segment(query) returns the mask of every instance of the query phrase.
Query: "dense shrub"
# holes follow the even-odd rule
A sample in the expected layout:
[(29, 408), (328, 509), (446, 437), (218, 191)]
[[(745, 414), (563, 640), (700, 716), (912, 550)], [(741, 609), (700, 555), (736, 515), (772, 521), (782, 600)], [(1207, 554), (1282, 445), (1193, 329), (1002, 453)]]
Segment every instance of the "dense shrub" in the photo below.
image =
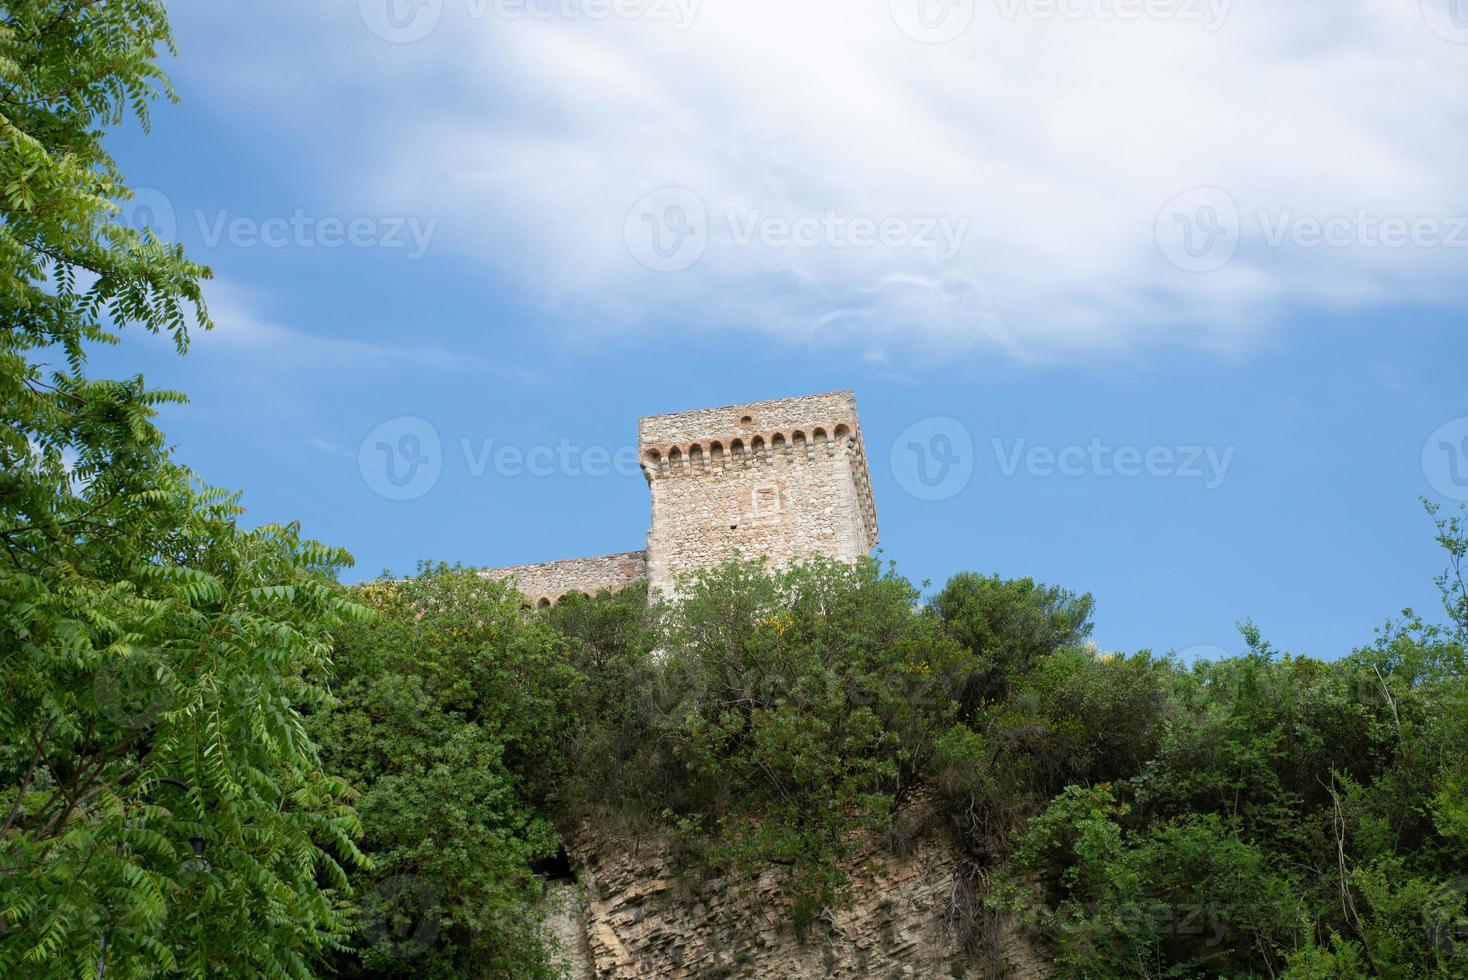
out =
[[(567, 753), (576, 773), (558, 806), (561, 813), (637, 820), (680, 836), (694, 860), (741, 875), (772, 867), (784, 872), (797, 919), (843, 899), (840, 871), (855, 830), (882, 831), (905, 795), (918, 786), (933, 788), (974, 864), (1002, 872), (987, 902), (1021, 912), (1037, 926), (1060, 974), (1082, 976), (1431, 976), (1464, 973), (1468, 828), (1468, 709), (1462, 677), (1464, 634), (1456, 563), (1441, 581), (1450, 623), (1435, 627), (1411, 615), (1382, 629), (1374, 644), (1334, 663), (1278, 653), (1247, 623), (1243, 657), (1188, 666), (1163, 656), (1104, 654), (1088, 643), (1091, 599), (1034, 583), (960, 574), (924, 608), (909, 583), (871, 563), (853, 567), (818, 561), (773, 574), (758, 563), (736, 563), (684, 582), (680, 600), (644, 610), (642, 594), (571, 600), (541, 614), (567, 639), (567, 654), (589, 677)], [(1463, 532), (1445, 518), (1438, 530), (1453, 562)]]
[(356, 806), (366, 831), (362, 846), (371, 863), (354, 869), (351, 879), (362, 899), (352, 950), (335, 965), (355, 975), (411, 975), (425, 977), (549, 975), (548, 961), (536, 930), (541, 887), (532, 864), (555, 855), (561, 845), (546, 802), (563, 777), (559, 744), (570, 736), (571, 705), (585, 681), (565, 654), (565, 646), (546, 620), (525, 614), (521, 598), (501, 584), (460, 569), (431, 565), (409, 580), (372, 583), (358, 591), (380, 615), (345, 627), (337, 636), (338, 675), (333, 702), (310, 719), (328, 766), (360, 791)]
[(624, 692), (610, 719), (604, 718), (600, 758), (580, 765), (600, 778), (582, 804), (666, 822), (713, 865), (745, 873), (767, 867), (783, 868), (797, 918), (807, 918), (837, 900), (843, 878), (837, 866), (851, 851), (854, 829), (885, 830), (895, 804), (918, 780), (933, 752), (936, 738), (956, 716), (955, 691), (969, 683), (970, 659), (944, 634), (937, 620), (914, 611), (918, 595), (908, 582), (868, 561), (850, 565), (819, 559), (774, 573), (757, 562), (736, 562), (681, 583), (681, 598), (654, 611), (650, 640), (634, 641), (631, 652), (616, 659), (618, 677), (607, 688)]
[(986, 863), (1002, 859), (1013, 847), (1027, 819), (1068, 784), (1092, 784), (1133, 774), (1155, 753), (1170, 707), (1169, 694), (1176, 682), (1174, 663), (1141, 653), (1131, 657), (1099, 656), (1089, 649), (1069, 648), (1038, 658), (1007, 700), (979, 705), (943, 736), (931, 775), (947, 803), (947, 813), (977, 860)]
[(1037, 583), (1028, 578), (1013, 580), (961, 571), (931, 600), (930, 607), (943, 621), (950, 634), (976, 659), (976, 680), (965, 693), (964, 708), (970, 708), (984, 700), (1004, 697), (1045, 658), (1061, 649), (1079, 644), (1090, 635), (1093, 600), (1089, 594), (1080, 595)]
[[(1059, 966), (1079, 976), (1419, 977), (1468, 975), (1468, 857), (1463, 789), (1468, 746), (1468, 703), (1463, 676), (1463, 528), (1441, 518), (1438, 537), (1448, 550), (1451, 571), (1440, 579), (1450, 623), (1432, 627), (1410, 613), (1382, 630), (1374, 644), (1334, 663), (1279, 654), (1247, 623), (1245, 656), (1172, 672), (1168, 710), (1153, 752), (1112, 767), (1113, 783), (1081, 781), (1069, 786), (1031, 821), (1011, 867), (1011, 896), (1043, 926)], [(1039, 904), (1024, 900), (1026, 874), (1042, 884)]]

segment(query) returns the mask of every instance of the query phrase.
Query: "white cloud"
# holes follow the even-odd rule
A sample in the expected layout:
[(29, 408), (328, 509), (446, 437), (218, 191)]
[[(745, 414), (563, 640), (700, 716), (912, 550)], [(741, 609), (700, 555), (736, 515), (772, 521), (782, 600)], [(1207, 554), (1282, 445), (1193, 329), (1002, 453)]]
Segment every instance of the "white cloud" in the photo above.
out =
[[(877, 0), (704, 0), (684, 32), (663, 21), (559, 15), (543, 20), (498, 16), (487, 0), (425, 0), (440, 22), (421, 42), (392, 45), (372, 35), (354, 10), (334, 4), (318, 29), (351, 45), (314, 57), (333, 61), (321, 90), (300, 95), (315, 128), (323, 103), (341, 107), (318, 161), (353, 210), (439, 216), (436, 244), (479, 259), (489, 271), (563, 312), (573, 326), (618, 329), (658, 322), (763, 330), (812, 343), (845, 343), (895, 357), (914, 347), (936, 353), (972, 347), (1029, 357), (1118, 347), (1164, 338), (1235, 348), (1274, 324), (1285, 307), (1356, 308), (1405, 300), (1459, 301), (1467, 248), (1371, 247), (1356, 229), (1345, 248), (1309, 244), (1310, 221), (1468, 216), (1460, 163), (1468, 156), (1468, 49), (1434, 33), (1417, 0), (1347, 0), (1327, 6), (1184, 0), (983, 0), (963, 34), (943, 45), (919, 44), (898, 30), (888, 3)], [(736, 241), (745, 222), (819, 220), (831, 212), (841, 219), (966, 219), (968, 232), (955, 259), (911, 245), (842, 247), (822, 231), (815, 247)], [(1176, 194), (1204, 185), (1224, 189), (1239, 209), (1238, 254), (1215, 272), (1183, 272), (1168, 261), (1158, 243), (1158, 213)], [(653, 271), (634, 261), (623, 235), (630, 206), (669, 185), (693, 190), (708, 212), (707, 240), (697, 261), (680, 271)], [(273, 57), (297, 59), (300, 50), (232, 47), (268, 75)], [(1143, 7), (1179, 14), (1128, 21), (1102, 14)], [(1284, 220), (1293, 237), (1270, 247), (1263, 227)], [(583, 13), (589, 0), (554, 0)], [(1043, 17), (1051, 8), (1085, 15)]]
[(303, 372), (336, 372), (349, 371), (394, 374), (409, 370), (428, 370), (436, 373), (461, 374), (525, 382), (534, 379), (522, 371), (507, 368), (487, 358), (427, 343), (385, 343), (340, 336), (278, 324), (260, 312), (263, 301), (258, 295), (235, 284), (215, 282), (207, 290), (210, 316), (216, 326), (209, 333), (195, 331), (192, 341), (198, 351), (216, 355), (223, 354), (235, 361), (248, 357), (269, 365), (271, 371), (291, 369)]

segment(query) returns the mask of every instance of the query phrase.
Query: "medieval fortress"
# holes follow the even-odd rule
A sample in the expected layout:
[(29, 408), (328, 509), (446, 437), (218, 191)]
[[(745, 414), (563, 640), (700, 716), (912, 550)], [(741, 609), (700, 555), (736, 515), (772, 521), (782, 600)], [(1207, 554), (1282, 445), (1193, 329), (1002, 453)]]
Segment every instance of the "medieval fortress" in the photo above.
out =
[(590, 595), (648, 580), (651, 594), (673, 595), (678, 576), (717, 566), (735, 556), (765, 556), (777, 567), (817, 554), (848, 561), (869, 554), (879, 540), (876, 511), (853, 391), (843, 391), (645, 417), (638, 419), (638, 454), (651, 494), (651, 521), (646, 550), (487, 570), (483, 575), (509, 580), (536, 605), (547, 606), (571, 591)]

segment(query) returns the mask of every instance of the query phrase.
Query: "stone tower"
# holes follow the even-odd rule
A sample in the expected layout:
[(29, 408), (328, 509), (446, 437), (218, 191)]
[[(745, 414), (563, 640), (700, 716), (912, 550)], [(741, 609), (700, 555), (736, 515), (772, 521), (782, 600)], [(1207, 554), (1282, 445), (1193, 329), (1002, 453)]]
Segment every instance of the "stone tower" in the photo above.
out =
[(676, 576), (721, 564), (737, 554), (767, 557), (776, 566), (816, 554), (849, 561), (870, 553), (878, 539), (876, 512), (853, 392), (847, 391), (645, 417), (638, 422), (638, 449), (651, 491), (652, 516), (646, 555), (647, 571), (652, 589), (671, 594)]
[(645, 417), (638, 419), (638, 455), (650, 488), (652, 517), (645, 551), (486, 570), (485, 576), (510, 580), (536, 605), (548, 605), (570, 592), (594, 593), (648, 580), (653, 594), (671, 595), (678, 576), (719, 565), (735, 556), (766, 557), (777, 567), (817, 554), (848, 561), (869, 554), (878, 542), (877, 519), (854, 393), (843, 391)]

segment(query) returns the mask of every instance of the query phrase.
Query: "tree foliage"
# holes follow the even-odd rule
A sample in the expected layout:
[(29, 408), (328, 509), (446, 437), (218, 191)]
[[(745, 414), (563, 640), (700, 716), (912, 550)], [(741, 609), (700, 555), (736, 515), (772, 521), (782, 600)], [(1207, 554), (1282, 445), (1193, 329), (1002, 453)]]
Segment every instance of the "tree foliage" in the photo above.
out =
[(1013, 862), (1016, 875), (1038, 875), (1044, 896), (1031, 910), (1065, 970), (1082, 976), (1427, 977), (1468, 975), (1468, 847), (1464, 777), (1468, 748), (1468, 707), (1456, 570), (1464, 542), (1460, 523), (1438, 519), (1439, 538), (1449, 557), (1451, 571), (1440, 579), (1452, 623), (1436, 627), (1411, 614), (1382, 628), (1375, 642), (1334, 663), (1278, 653), (1250, 623), (1241, 627), (1249, 651), (1242, 657), (1174, 669), (1167, 716), (1152, 753), (1112, 772), (1115, 783), (1072, 783), (1032, 819)]
[[(560, 842), (548, 803), (562, 780), (560, 743), (572, 737), (573, 704), (584, 683), (556, 632), (542, 618), (525, 614), (519, 595), (468, 570), (427, 565), (412, 579), (372, 583), (360, 591), (380, 616), (345, 625), (337, 637), (339, 670), (333, 701), (310, 720), (329, 768), (362, 791), (358, 806), (366, 831), (363, 846), (373, 865), (354, 874), (367, 914), (359, 920), (351, 953), (339, 957), (336, 966), (356, 976), (549, 976), (549, 962), (536, 931), (542, 886), (533, 865), (558, 854)], [(406, 921), (388, 929), (374, 903), (396, 900)]]
[[(886, 830), (896, 803), (914, 789), (941, 732), (956, 711), (955, 692), (967, 683), (968, 660), (933, 618), (916, 613), (917, 592), (907, 581), (869, 561), (853, 565), (817, 560), (774, 572), (757, 561), (736, 561), (682, 582), (679, 598), (644, 614), (643, 634), (624, 605), (611, 620), (617, 628), (578, 631), (576, 644), (601, 651), (585, 659), (594, 695), (582, 740), (572, 747), (573, 770), (587, 777), (575, 782), (571, 804), (579, 813), (649, 822), (674, 830), (706, 863), (743, 875), (772, 867), (782, 871), (795, 917), (807, 919), (838, 900), (855, 830)], [(617, 598), (604, 597), (548, 610), (550, 619), (572, 629), (589, 623), (584, 604), (618, 604)]]
[(20, 352), (55, 344), (75, 371), (80, 371), (86, 342), (115, 342), (111, 328), (131, 324), (170, 335), (180, 350), (187, 347), (189, 325), (197, 319), (208, 325), (201, 288), (209, 270), (186, 259), (180, 245), (161, 241), (115, 220), (132, 194), (100, 138), (105, 129), (133, 117), (146, 129), (152, 100), (175, 95), (157, 60), (161, 50), (172, 53), (172, 37), (165, 11), (157, 0), (9, 0), (0, 14), (0, 177), (0, 321), (9, 333), (5, 371), (8, 385), (23, 380), (34, 390), (40, 371), (20, 360)]
[(1091, 634), (1093, 600), (1089, 594), (1077, 595), (1063, 589), (1045, 586), (1028, 579), (1009, 580), (963, 571), (954, 576), (932, 600), (931, 607), (952, 634), (976, 659), (980, 675), (968, 700), (971, 706), (985, 699), (1003, 698), (1048, 656), (1061, 649), (1078, 645)]
[(17, 976), (310, 975), (315, 959), (346, 937), (343, 860), (361, 860), (351, 837), (359, 830), (345, 784), (324, 772), (298, 710), (320, 696), (334, 627), (361, 613), (331, 583), (349, 556), (304, 539), (294, 525), (242, 530), (237, 497), (206, 486), (172, 459), (153, 420), (157, 408), (182, 396), (148, 389), (142, 379), (100, 380), (85, 376), (87, 347), (116, 341), (128, 325), (169, 335), (182, 351), (193, 323), (209, 326), (201, 292), (208, 270), (187, 260), (180, 249), (114, 221), (130, 193), (101, 141), (105, 130), (131, 116), (146, 124), (150, 100), (173, 95), (156, 59), (172, 43), (162, 7), (146, 0), (13, 0), (0, 13), (0, 651), (0, 971)]

